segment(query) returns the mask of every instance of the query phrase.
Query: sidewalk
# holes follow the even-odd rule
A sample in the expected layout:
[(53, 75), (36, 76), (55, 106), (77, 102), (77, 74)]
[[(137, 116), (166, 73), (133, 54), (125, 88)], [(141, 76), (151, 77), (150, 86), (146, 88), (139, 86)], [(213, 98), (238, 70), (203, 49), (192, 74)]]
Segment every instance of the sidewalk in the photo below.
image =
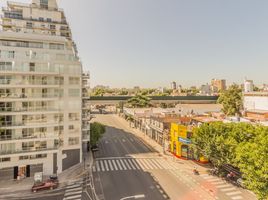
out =
[[(9, 197), (14, 196), (18, 197), (27, 196), (31, 194), (32, 194), (31, 189), (33, 185), (34, 181), (33, 177), (28, 178), (17, 181), (18, 180), (9, 180), (1, 181), (0, 179), (0, 199), (3, 198), (2, 196), (8, 195)], [(84, 154), (86, 158), (85, 162), (85, 164), (83, 159), (82, 163), (75, 165), (59, 174), (58, 176), (59, 180), (59, 186), (57, 189), (53, 190), (52, 191), (62, 190), (66, 185), (69, 181), (74, 181), (80, 178), (86, 173), (88, 173), (88, 171), (92, 165), (93, 163), (93, 157), (91, 151)], [(45, 180), (49, 177), (44, 176), (44, 180)], [(37, 193), (38, 194), (42, 193), (41, 192), (41, 191)], [(49, 190), (47, 191), (43, 191), (46, 192), (50, 192)]]
[(177, 165), (179, 164), (184, 166), (184, 169), (191, 171), (191, 173), (194, 168), (197, 168), (200, 173), (203, 174), (207, 174), (207, 170), (211, 168), (209, 164), (203, 164), (197, 163), (191, 160), (186, 160), (175, 157), (173, 154), (167, 151), (164, 154), (163, 149), (163, 147), (151, 138), (141, 131), (139, 129), (133, 128), (130, 127), (128, 122), (124, 119), (123, 118), (116, 115), (117, 118), (124, 124), (125, 128), (133, 133), (158, 152), (159, 156), (163, 157), (173, 164)]

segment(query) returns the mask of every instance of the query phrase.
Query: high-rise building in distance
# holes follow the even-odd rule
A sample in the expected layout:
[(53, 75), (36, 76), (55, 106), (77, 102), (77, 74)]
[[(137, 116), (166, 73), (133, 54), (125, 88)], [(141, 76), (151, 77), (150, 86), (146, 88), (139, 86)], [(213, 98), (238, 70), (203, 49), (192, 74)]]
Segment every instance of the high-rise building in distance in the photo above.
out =
[(1, 179), (15, 179), (19, 176), (26, 177), (32, 176), (36, 172), (42, 172), (47, 175), (59, 173), (82, 161), (82, 142), (88, 142), (90, 138), (82, 136), (82, 130), (86, 134), (89, 130), (89, 124), (82, 124), (82, 117), (86, 117), (82, 112), (82, 66), (77, 54), (76, 47), (72, 39), (72, 35), (63, 10), (59, 9), (56, 0), (32, 0), (31, 4), (8, 2), (7, 7), (3, 8), (2, 27), (0, 34), (0, 123), (0, 175)]
[(212, 91), (217, 92), (226, 90), (226, 80), (224, 79), (212, 79), (211, 82)]

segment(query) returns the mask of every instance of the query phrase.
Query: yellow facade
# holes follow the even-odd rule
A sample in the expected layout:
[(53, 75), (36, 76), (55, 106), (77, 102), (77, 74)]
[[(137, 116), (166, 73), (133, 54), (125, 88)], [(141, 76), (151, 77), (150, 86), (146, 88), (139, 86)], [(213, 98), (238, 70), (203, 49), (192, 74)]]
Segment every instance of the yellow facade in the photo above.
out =
[[(188, 159), (193, 159), (193, 152), (192, 154), (190, 147), (191, 142), (190, 138), (191, 134), (190, 130), (189, 132), (187, 126), (174, 123), (171, 124), (170, 135), (170, 150), (176, 157)], [(201, 155), (198, 161), (202, 163), (207, 163), (208, 161), (205, 157)]]
[(190, 141), (187, 137), (187, 126), (174, 123), (171, 124), (170, 137), (170, 149), (172, 153), (178, 157), (182, 157), (187, 158), (189, 157), (189, 145)]

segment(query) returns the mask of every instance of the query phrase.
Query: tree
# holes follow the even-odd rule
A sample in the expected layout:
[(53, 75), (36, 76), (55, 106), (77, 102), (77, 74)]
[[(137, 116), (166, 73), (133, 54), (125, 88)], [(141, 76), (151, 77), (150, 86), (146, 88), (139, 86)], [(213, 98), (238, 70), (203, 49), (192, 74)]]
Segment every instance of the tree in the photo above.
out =
[(231, 86), (230, 87), (228, 90), (222, 92), (218, 100), (218, 103), (222, 104), (223, 108), (222, 110), (225, 114), (229, 116), (239, 114), (237, 115), (241, 115), (242, 103), (242, 91), (239, 87), (239, 86), (235, 84)]
[(105, 131), (105, 126), (103, 124), (96, 122), (92, 123), (91, 122), (90, 129), (90, 143), (92, 146), (96, 145), (99, 140), (105, 132), (106, 130)]
[(236, 153), (236, 161), (237, 165), (245, 178), (245, 184), (247, 188), (255, 192), (260, 200), (268, 200), (268, 128), (264, 127), (258, 126), (255, 130), (256, 137), (248, 141), (240, 143), (237, 148)]
[(151, 105), (150, 101), (152, 100), (149, 97), (142, 95), (139, 94), (135, 96), (128, 100), (128, 104), (135, 108), (139, 108), (150, 107)]
[(205, 123), (194, 130), (192, 140), (192, 148), (197, 155), (201, 154), (208, 158), (213, 164), (219, 168), (226, 164), (228, 164), (238, 168), (242, 174), (242, 176), (245, 181), (245, 186), (249, 189), (255, 192), (260, 200), (267, 200), (268, 196), (268, 127), (246, 123), (230, 123), (214, 122), (212, 123)]

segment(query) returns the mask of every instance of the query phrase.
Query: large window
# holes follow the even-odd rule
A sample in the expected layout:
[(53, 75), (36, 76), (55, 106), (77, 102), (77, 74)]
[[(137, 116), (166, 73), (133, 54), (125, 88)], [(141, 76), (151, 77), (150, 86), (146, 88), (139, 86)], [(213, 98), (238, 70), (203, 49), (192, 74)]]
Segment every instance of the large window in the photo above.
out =
[(70, 146), (71, 145), (75, 145), (79, 144), (79, 138), (77, 137), (70, 137), (68, 142)]
[(40, 4), (41, 8), (48, 9), (48, 0), (40, 0)]

